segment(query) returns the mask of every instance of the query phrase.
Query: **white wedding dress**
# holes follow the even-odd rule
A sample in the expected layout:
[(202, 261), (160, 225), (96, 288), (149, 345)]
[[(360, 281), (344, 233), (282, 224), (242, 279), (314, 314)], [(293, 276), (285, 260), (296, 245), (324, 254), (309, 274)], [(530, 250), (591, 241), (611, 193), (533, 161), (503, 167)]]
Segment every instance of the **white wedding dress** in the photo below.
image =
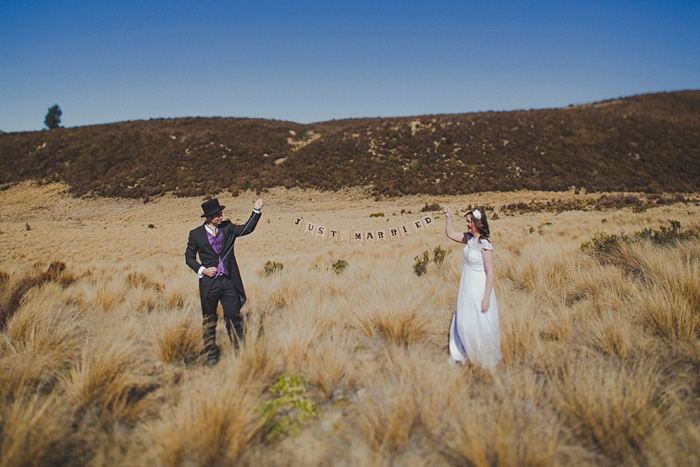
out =
[(467, 234), (467, 244), (463, 250), (464, 264), (460, 284), (456, 308), (450, 327), (449, 346), (450, 357), (449, 362), (453, 365), (455, 361), (465, 364), (465, 357), (474, 364), (486, 369), (493, 370), (502, 358), (500, 343), (500, 331), (497, 301), (493, 289), (490, 296), (489, 310), (481, 312), (481, 303), (484, 295), (486, 276), (482, 253), (482, 249), (493, 250), (493, 246), (489, 240), (483, 238), (480, 243), (471, 234)]

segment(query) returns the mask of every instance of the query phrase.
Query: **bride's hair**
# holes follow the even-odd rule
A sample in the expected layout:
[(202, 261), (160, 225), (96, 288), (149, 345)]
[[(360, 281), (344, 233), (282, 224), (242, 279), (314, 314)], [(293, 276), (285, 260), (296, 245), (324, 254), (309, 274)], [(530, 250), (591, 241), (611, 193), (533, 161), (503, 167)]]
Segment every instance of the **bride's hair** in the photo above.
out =
[[(467, 216), (471, 215), (473, 223), (480, 235), (479, 242), (483, 238), (490, 240), (490, 232), (487, 218), (485, 212), (482, 210), (476, 208), (467, 212)], [(473, 213), (478, 212), (478, 217)]]

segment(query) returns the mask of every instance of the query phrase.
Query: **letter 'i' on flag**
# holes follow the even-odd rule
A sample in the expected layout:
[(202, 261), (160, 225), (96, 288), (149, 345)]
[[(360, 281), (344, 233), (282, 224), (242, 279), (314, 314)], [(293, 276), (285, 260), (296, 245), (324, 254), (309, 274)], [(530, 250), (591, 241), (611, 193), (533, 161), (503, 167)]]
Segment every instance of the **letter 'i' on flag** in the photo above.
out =
[(410, 225), (404, 225), (400, 227), (399, 228), (399, 232), (401, 237), (403, 237), (408, 235), (411, 233), (410, 229)]

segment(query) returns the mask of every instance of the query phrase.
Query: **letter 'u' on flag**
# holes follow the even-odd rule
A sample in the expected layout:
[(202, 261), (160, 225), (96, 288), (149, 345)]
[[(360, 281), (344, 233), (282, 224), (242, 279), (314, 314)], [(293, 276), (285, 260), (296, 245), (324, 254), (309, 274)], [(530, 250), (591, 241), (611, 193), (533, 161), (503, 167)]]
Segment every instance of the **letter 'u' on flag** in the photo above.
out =
[(305, 224), (304, 232), (314, 236), (316, 230), (316, 226), (317, 225), (307, 222)]

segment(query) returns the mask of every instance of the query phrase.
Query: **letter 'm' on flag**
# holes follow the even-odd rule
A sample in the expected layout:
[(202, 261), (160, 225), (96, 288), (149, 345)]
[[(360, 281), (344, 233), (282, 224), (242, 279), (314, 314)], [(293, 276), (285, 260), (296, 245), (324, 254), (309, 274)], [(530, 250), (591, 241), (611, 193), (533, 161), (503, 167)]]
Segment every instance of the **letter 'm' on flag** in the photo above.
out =
[(361, 232), (353, 231), (353, 239), (352, 243), (363, 243), (363, 232)]

